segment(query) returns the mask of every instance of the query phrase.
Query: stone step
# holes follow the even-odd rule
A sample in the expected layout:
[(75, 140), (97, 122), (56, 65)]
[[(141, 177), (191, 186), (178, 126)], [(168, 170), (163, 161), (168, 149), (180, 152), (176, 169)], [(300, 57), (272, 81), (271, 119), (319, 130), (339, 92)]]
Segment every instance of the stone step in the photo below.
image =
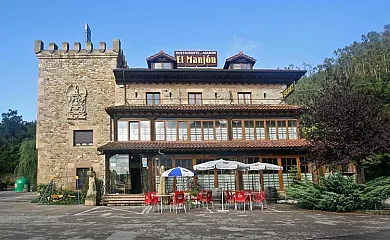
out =
[(103, 204), (106, 205), (140, 205), (144, 204), (144, 195), (142, 194), (107, 194), (109, 195), (105, 195), (103, 199)]

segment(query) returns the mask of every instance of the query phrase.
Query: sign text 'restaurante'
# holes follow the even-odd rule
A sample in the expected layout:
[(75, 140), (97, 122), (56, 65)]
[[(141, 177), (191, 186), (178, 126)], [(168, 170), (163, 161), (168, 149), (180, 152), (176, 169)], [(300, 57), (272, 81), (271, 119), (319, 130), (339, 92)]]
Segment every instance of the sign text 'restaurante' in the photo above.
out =
[(177, 62), (177, 66), (180, 67), (217, 67), (217, 51), (175, 51), (174, 54)]

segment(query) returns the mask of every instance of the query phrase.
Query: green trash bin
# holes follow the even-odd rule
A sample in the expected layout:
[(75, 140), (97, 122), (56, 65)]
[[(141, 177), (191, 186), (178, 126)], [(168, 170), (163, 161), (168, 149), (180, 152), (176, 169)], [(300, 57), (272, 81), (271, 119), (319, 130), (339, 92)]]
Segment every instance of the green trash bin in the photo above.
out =
[(15, 187), (14, 192), (28, 192), (30, 189), (30, 184), (28, 179), (26, 178), (17, 178), (15, 182)]

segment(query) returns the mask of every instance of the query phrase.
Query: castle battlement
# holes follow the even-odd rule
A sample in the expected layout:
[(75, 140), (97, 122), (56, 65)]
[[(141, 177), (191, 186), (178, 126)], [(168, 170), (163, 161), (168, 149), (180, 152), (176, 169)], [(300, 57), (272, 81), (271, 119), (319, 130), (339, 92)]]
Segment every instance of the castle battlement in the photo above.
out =
[(107, 49), (106, 42), (100, 42), (98, 48), (95, 50), (92, 42), (86, 42), (84, 50), (82, 47), (80, 42), (75, 42), (73, 45), (73, 49), (70, 49), (68, 42), (62, 42), (62, 47), (60, 51), (56, 43), (49, 43), (48, 49), (45, 49), (43, 41), (37, 39), (34, 43), (34, 52), (38, 58), (57, 58), (76, 57), (74, 58), (81, 57), (111, 57), (115, 56), (122, 55), (121, 43), (119, 39), (113, 39), (112, 49)]

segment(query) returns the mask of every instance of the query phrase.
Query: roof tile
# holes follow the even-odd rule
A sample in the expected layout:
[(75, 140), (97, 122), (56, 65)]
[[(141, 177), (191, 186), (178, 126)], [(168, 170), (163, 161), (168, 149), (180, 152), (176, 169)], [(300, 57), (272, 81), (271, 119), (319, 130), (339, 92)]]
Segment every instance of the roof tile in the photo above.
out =
[(245, 140), (225, 141), (124, 141), (110, 142), (98, 148), (99, 151), (112, 150), (150, 149), (155, 150), (161, 149), (168, 150), (202, 150), (225, 149), (227, 150), (232, 149), (251, 149), (251, 150), (276, 148), (289, 149), (295, 149), (303, 147), (308, 146), (309, 141), (302, 139), (296, 140), (261, 140), (249, 141)]

